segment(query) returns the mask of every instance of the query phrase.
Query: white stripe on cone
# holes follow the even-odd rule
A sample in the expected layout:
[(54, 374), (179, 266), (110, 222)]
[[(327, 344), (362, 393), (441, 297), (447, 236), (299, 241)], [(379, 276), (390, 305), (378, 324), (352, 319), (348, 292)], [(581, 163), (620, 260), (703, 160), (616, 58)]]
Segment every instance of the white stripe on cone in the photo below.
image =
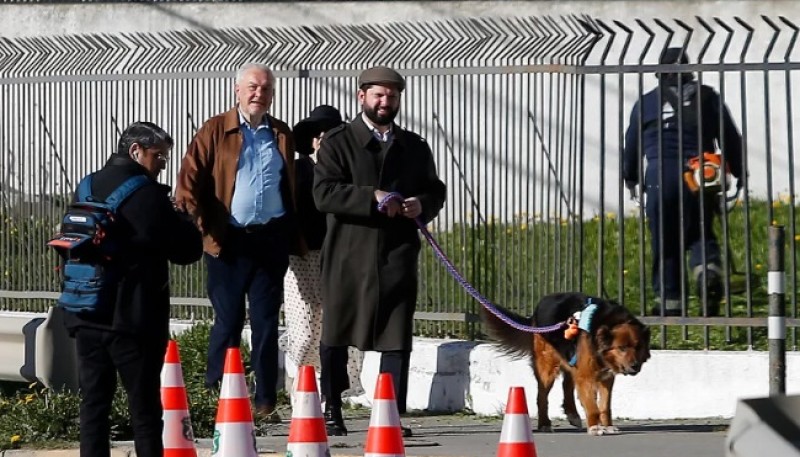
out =
[(300, 457), (323, 456), (330, 456), (330, 451), (327, 442), (321, 443), (287, 443), (287, 455)]
[[(184, 420), (186, 421), (186, 425), (189, 426), (189, 416), (188, 411), (182, 410), (165, 410), (163, 416), (164, 423), (163, 436), (163, 440), (164, 448), (169, 449), (183, 449), (194, 448), (194, 444), (191, 435), (187, 436), (184, 432)], [(191, 430), (186, 431), (191, 433)]]
[(302, 419), (309, 418), (319, 418), (323, 416), (319, 399), (316, 392), (311, 393), (303, 392), (295, 392), (292, 407), (292, 418), (298, 418)]
[(372, 407), (372, 412), (370, 420), (370, 427), (400, 427), (399, 416), (396, 400), (374, 400)]
[(257, 457), (255, 443), (253, 423), (249, 422), (239, 422), (233, 423), (227, 422), (225, 423), (217, 423), (212, 441), (212, 455), (220, 457)]
[(164, 363), (161, 375), (161, 387), (184, 387), (184, 383), (180, 364), (172, 363)]
[(219, 398), (221, 399), (244, 398), (249, 398), (249, 392), (247, 388), (246, 382), (243, 374), (239, 373), (234, 373), (232, 374), (224, 374)]
[(523, 414), (506, 414), (504, 417), (500, 439), (500, 443), (522, 443), (533, 442), (532, 434), (530, 428), (530, 421), (528, 416)]

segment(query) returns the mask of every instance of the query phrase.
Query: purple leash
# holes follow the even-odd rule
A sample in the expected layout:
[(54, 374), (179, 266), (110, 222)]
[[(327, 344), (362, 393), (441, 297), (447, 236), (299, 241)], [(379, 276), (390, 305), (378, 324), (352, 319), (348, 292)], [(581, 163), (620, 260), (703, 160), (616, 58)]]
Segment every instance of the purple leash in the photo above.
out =
[[(426, 227), (418, 217), (414, 219), (420, 231), (428, 242), (438, 259), (462, 287), (488, 311), (496, 317), (508, 325), (518, 330), (528, 333), (548, 333), (558, 330), (567, 324), (564, 322), (543, 327), (534, 327), (521, 324), (513, 320), (504, 314), (494, 305), (477, 291), (460, 273), (448, 258)], [(386, 212), (386, 206), (389, 201), (395, 200), (401, 202), (404, 200), (400, 194), (391, 192), (378, 203), (377, 208), (380, 212)]]

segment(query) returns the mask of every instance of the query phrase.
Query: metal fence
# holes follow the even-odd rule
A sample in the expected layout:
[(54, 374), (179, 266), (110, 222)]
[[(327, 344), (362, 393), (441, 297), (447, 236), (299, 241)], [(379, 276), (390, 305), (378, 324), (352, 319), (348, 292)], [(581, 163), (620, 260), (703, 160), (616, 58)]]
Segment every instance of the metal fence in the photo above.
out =
[[(569, 17), (490, 18), (374, 25), (176, 31), (153, 34), (85, 35), (0, 40), (0, 305), (4, 309), (41, 309), (51, 304), (58, 288), (54, 257), (44, 246), (64, 210), (64, 204), (78, 179), (103, 164), (124, 126), (139, 119), (163, 125), (177, 140), (164, 180), (173, 185), (183, 151), (200, 123), (234, 104), (232, 76), (238, 66), (252, 60), (274, 67), (278, 83), (272, 114), (292, 124), (305, 116), (322, 102), (339, 107), (348, 119), (356, 115), (355, 80), (360, 70), (374, 64), (392, 65), (408, 77), (398, 123), (426, 137), (435, 153), (440, 175), (448, 185), (447, 205), (431, 228), (459, 270), (489, 299), (526, 315), (543, 294), (564, 290), (579, 290), (612, 298), (645, 315), (651, 304), (649, 236), (643, 211), (627, 198), (620, 177), (623, 136), (633, 103), (655, 84), (654, 72), (693, 72), (701, 83), (715, 87), (742, 131), (748, 177), (739, 204), (722, 218), (717, 231), (723, 251), (726, 283), (723, 318), (699, 317), (705, 307), (685, 280), (687, 318), (645, 318), (656, 324), (663, 347), (758, 347), (766, 341), (767, 226), (786, 225), (788, 326), (797, 328), (797, 247), (793, 109), (798, 75), (797, 27), (786, 18), (763, 18), (753, 25), (740, 18), (620, 22), (573, 16)], [(417, 332), (424, 335), (470, 337), (478, 335), (476, 304), (434, 259), (429, 249), (423, 251)], [(208, 317), (202, 264), (173, 269), (174, 315)], [(657, 65), (658, 57), (667, 46), (685, 47), (694, 62), (684, 65)]]

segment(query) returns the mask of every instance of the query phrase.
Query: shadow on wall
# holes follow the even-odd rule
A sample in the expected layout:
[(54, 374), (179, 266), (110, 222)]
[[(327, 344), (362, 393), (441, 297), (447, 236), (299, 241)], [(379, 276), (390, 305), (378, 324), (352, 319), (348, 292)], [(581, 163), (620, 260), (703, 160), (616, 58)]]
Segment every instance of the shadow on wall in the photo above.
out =
[(471, 406), (468, 402), (470, 395), (470, 354), (479, 342), (455, 341), (441, 344), (437, 349), (437, 366), (431, 385), (428, 404), (428, 411), (439, 412), (444, 411), (448, 412), (461, 411)]

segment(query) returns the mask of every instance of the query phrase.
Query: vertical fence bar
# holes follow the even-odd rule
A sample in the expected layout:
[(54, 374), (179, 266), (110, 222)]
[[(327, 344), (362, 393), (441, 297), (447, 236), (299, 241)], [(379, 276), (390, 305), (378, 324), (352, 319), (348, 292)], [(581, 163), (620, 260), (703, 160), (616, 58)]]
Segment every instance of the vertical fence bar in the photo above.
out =
[(785, 235), (783, 226), (771, 225), (768, 230), (769, 242), (768, 298), (769, 302), (768, 333), (769, 361), (769, 395), (785, 394), (786, 360), (786, 346), (785, 341), (786, 333), (785, 304), (785, 283), (784, 260)]

